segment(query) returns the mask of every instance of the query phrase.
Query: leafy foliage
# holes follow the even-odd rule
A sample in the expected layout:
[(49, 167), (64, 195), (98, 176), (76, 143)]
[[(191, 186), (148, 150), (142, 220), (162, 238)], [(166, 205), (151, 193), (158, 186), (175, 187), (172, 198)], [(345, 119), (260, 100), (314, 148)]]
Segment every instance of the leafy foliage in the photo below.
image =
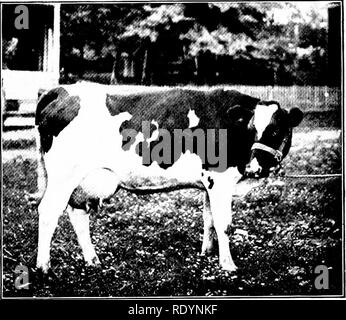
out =
[[(185, 55), (191, 58), (207, 51), (218, 57), (231, 57), (235, 64), (241, 64), (243, 72), (247, 74), (250, 69), (255, 70), (254, 74), (262, 74), (262, 84), (269, 81), (279, 84), (321, 84), (326, 77), (326, 30), (317, 11), (311, 11), (308, 21), (292, 3), (249, 3), (154, 4), (98, 5), (62, 5), (62, 65), (68, 70), (83, 70), (92, 69), (99, 72), (111, 71), (116, 49), (124, 39), (128, 39), (139, 48), (141, 42), (149, 41), (155, 43), (160, 36), (164, 34), (168, 37), (180, 39), (187, 48)], [(274, 17), (276, 12), (291, 12), (290, 22), (281, 25)], [(232, 83), (242, 82), (237, 74)], [(261, 69), (267, 69), (266, 73), (260, 71), (255, 65), (261, 65)], [(213, 70), (220, 73), (224, 67)], [(268, 72), (274, 74), (268, 76)]]

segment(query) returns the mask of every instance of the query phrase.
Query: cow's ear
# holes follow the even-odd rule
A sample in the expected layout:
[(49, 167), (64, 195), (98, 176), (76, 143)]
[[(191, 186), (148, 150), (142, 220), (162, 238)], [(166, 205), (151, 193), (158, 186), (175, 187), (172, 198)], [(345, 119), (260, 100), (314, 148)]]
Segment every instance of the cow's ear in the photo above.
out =
[(227, 111), (227, 116), (228, 118), (231, 122), (240, 124), (242, 123), (246, 123), (247, 121), (251, 116), (251, 111), (250, 111), (239, 105), (237, 105), (230, 107)]
[(292, 108), (289, 112), (289, 122), (291, 127), (295, 127), (299, 125), (303, 118), (303, 112), (298, 108)]

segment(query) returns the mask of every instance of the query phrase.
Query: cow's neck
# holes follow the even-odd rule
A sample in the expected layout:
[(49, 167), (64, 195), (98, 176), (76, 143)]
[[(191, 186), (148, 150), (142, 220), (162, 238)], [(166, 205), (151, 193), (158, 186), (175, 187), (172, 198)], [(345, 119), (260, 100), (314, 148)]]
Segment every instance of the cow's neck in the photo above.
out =
[(239, 129), (237, 130), (230, 130), (229, 134), (228, 149), (228, 166), (231, 167), (236, 166), (241, 174), (243, 173), (247, 164), (248, 164), (250, 160), (251, 148), (254, 142), (255, 137), (251, 133), (249, 130)]

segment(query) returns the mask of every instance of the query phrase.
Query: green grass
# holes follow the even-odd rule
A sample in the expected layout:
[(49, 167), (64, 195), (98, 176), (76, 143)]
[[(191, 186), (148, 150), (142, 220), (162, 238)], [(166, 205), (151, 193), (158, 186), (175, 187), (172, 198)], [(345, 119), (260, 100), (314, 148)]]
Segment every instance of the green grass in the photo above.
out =
[[(203, 227), (202, 214), (202, 192), (191, 190), (145, 196), (138, 196), (121, 191), (114, 196), (112, 207), (91, 215), (92, 239), (103, 266), (98, 269), (85, 267), (79, 246), (67, 216), (62, 216), (54, 236), (51, 253), (52, 269), (56, 277), (41, 277), (35, 270), (38, 218), (35, 206), (29, 204), (25, 197), (26, 192), (35, 192), (35, 165), (33, 161), (17, 159), (4, 164), (3, 229), (4, 257), (4, 296), (180, 296), (265, 295), (324, 295), (341, 294), (342, 216), (341, 178), (331, 179), (286, 179), (284, 186), (262, 186), (254, 190), (242, 200), (233, 202), (233, 227), (230, 234), (230, 248), (239, 271), (230, 275), (219, 268), (217, 254), (207, 257), (200, 256)], [(341, 152), (339, 141), (316, 141), (298, 151), (291, 153), (285, 161), (286, 174), (327, 173), (338, 173), (341, 169)], [(29, 267), (30, 290), (18, 290), (14, 289), (15, 267), (21, 263)], [(322, 264), (330, 268), (329, 289), (320, 291), (314, 288), (315, 267)], [(244, 231), (241, 235), (237, 229)]]

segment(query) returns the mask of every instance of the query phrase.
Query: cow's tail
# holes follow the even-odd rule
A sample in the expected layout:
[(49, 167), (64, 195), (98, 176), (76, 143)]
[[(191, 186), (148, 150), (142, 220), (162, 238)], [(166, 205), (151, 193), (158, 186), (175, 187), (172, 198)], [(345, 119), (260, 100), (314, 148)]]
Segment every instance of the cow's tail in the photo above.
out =
[(37, 167), (37, 192), (43, 196), (44, 191), (45, 191), (47, 183), (47, 175), (44, 163), (43, 155), (43, 151), (41, 147), (41, 139), (40, 134), (37, 127), (36, 128), (36, 141)]
[(41, 110), (39, 110), (39, 106), (43, 99), (46, 94), (44, 93), (39, 100), (38, 105), (36, 110), (35, 123), (35, 129), (34, 127), (35, 135), (35, 140), (36, 148), (35, 150), (37, 166), (36, 171), (37, 176), (36, 181), (37, 188), (35, 193), (31, 193), (27, 196), (29, 201), (39, 202), (42, 198), (44, 194), (46, 188), (47, 182), (47, 175), (44, 163), (43, 157), (44, 153), (41, 144), (41, 135), (39, 131), (38, 124), (38, 115)]
[(125, 185), (126, 184), (120, 184), (119, 187), (120, 188), (125, 190), (139, 195), (154, 194), (154, 193), (167, 192), (175, 191), (185, 189), (191, 189), (191, 188), (205, 191), (206, 190), (203, 184), (201, 183), (172, 183), (174, 184), (169, 184), (157, 186), (146, 186), (142, 187)]
[(36, 174), (37, 174), (36, 181), (37, 189), (36, 187), (36, 192), (27, 194), (26, 197), (28, 201), (36, 203), (39, 203), (43, 196), (44, 195), (47, 183), (47, 175), (44, 163), (43, 154), (41, 150), (40, 141), (40, 135), (38, 131), (37, 127), (35, 127), (35, 137), (36, 147), (35, 151), (37, 163)]

